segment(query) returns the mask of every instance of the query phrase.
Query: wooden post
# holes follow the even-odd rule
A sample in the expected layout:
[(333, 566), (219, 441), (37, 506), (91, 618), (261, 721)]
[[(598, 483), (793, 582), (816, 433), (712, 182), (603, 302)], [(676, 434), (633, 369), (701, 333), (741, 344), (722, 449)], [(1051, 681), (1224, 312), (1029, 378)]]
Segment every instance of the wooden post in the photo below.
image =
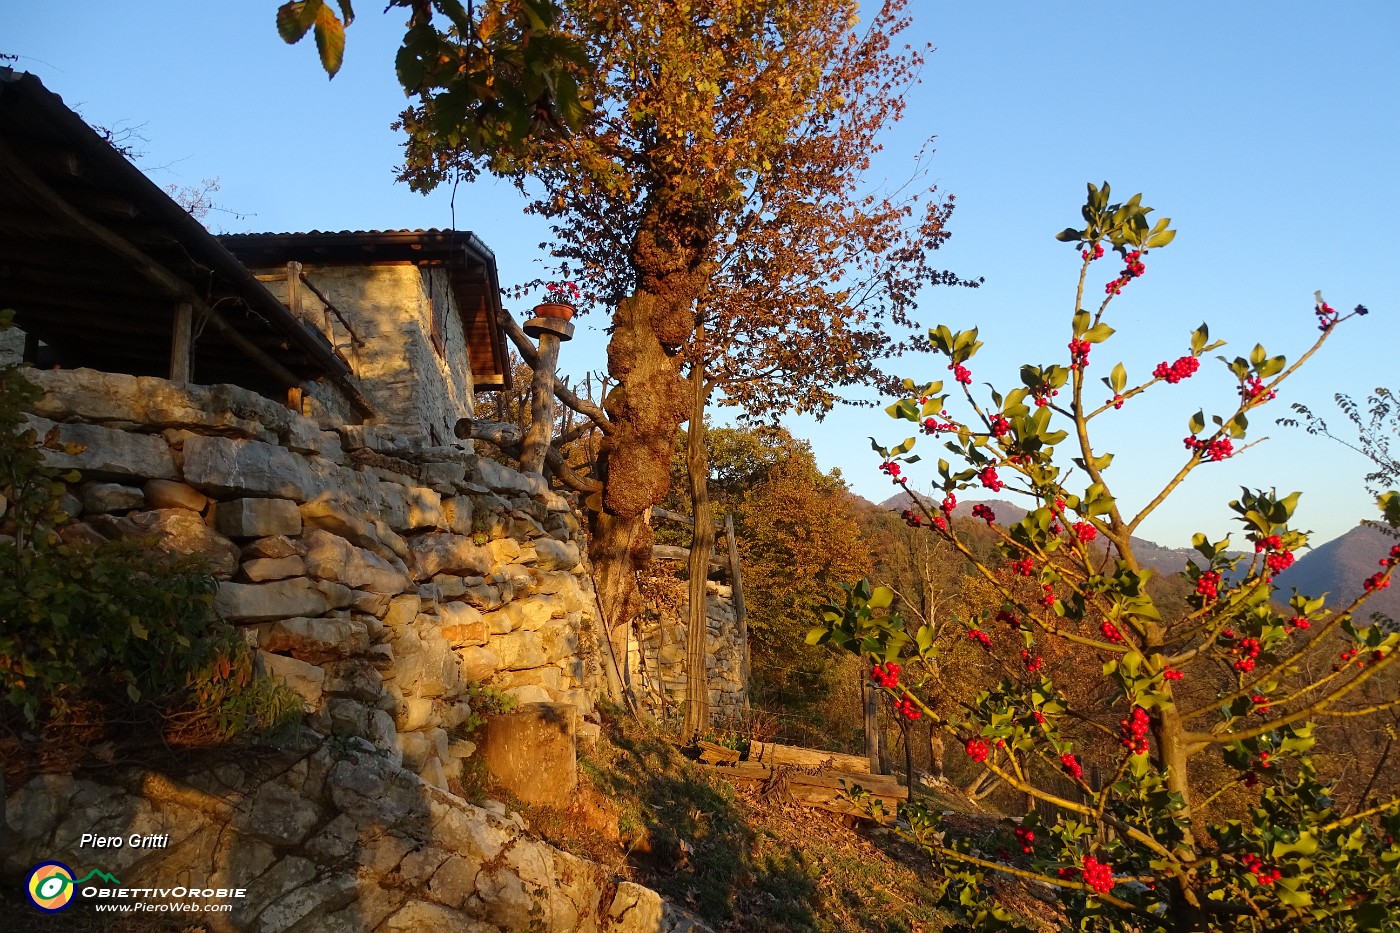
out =
[(521, 464), (523, 472), (542, 473), (553, 431), (554, 417), (554, 383), (560, 344), (559, 335), (543, 330), (539, 335), (539, 350), (533, 373), (531, 408), (531, 422), (523, 442)]
[(177, 302), (175, 306), (171, 342), (170, 381), (182, 385), (191, 382), (193, 327), (193, 305), (188, 302)]
[(867, 755), (871, 774), (883, 774), (879, 738), (878, 713), (879, 695), (867, 669), (862, 671), (862, 688), (864, 712), (864, 726)]
[(744, 600), (742, 578), (732, 515), (727, 514), (725, 518), (725, 532), (727, 540), (732, 589), (733, 606), (740, 638), (743, 648), (741, 663), (741, 675), (744, 686), (744, 698), (746, 709), (748, 705), (748, 689), (751, 659), (747, 623), (746, 605)]
[(286, 286), (287, 290), (286, 303), (287, 307), (298, 320), (304, 319), (301, 295), (301, 279), (302, 265), (298, 262), (287, 262), (286, 277)]

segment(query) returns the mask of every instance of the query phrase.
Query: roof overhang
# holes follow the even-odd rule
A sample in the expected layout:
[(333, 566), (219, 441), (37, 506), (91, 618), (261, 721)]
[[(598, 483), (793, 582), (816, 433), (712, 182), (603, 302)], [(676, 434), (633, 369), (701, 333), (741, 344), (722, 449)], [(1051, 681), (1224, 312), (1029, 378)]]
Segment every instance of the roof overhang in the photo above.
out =
[(294, 317), (217, 239), (32, 75), (0, 67), (0, 306), (14, 308), (17, 326), (50, 347), (59, 365), (156, 376), (173, 375), (172, 346), (180, 329), (177, 306), (193, 307), (192, 381), (234, 383), (277, 397), (304, 381), (331, 377), (363, 415), (373, 414), (348, 369), (322, 334)]

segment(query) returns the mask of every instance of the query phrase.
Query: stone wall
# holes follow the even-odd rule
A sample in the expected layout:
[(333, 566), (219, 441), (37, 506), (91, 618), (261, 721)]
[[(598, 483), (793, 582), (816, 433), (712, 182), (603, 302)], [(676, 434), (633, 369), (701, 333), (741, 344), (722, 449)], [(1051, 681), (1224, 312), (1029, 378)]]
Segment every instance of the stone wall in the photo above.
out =
[(70, 537), (140, 537), (167, 549), (203, 554), (221, 581), (215, 609), (258, 647), (261, 664), (303, 696), (311, 713), (310, 724), (325, 734), (362, 737), (436, 786), (449, 788), (474, 748), (453, 731), (469, 717), (472, 688), (488, 686), (522, 702), (566, 702), (591, 715), (598, 677), (594, 654), (596, 605), (589, 576), (581, 562), (580, 526), (568, 503), (542, 481), (454, 448), (428, 446), (381, 426), (351, 426), (332, 432), (252, 392), (231, 386), (178, 386), (162, 379), (96, 372), (28, 370), (26, 375), (46, 392), (28, 417), (35, 428), (77, 452), (45, 451), (49, 464), (83, 473), (66, 502), (76, 521), (63, 532)]
[[(332, 742), (308, 731), (296, 748), (193, 769), (177, 778), (133, 769), (75, 778), (67, 775), (39, 775), (8, 798), (0, 828), (0, 875), (20, 879), (37, 862), (58, 858), (80, 873), (100, 868), (126, 889), (185, 887), (246, 890), (243, 897), (212, 898), (211, 903), (231, 905), (231, 912), (182, 915), (214, 933), (357, 933), (497, 933), (526, 930), (589, 933), (707, 933), (708, 928), (649, 889), (625, 881), (614, 884), (607, 869), (529, 837), (524, 819), (492, 801), (479, 808), (399, 768), (363, 738)], [(99, 848), (80, 844), (83, 835), (158, 838), (163, 846)], [(136, 899), (160, 903), (158, 895)]]
[[(689, 612), (688, 583), (669, 575), (659, 566), (653, 574), (653, 583), (674, 595), (673, 599), (654, 599), (638, 623), (639, 638), (629, 646), (630, 674), (633, 683), (643, 685), (639, 692), (655, 713), (660, 714), (662, 691), (671, 708), (676, 709), (684, 702), (688, 680), (685, 665)], [(747, 683), (745, 679), (747, 646), (738, 625), (730, 586), (711, 580), (707, 582), (707, 672), (711, 721), (717, 722), (740, 717), (748, 707)]]

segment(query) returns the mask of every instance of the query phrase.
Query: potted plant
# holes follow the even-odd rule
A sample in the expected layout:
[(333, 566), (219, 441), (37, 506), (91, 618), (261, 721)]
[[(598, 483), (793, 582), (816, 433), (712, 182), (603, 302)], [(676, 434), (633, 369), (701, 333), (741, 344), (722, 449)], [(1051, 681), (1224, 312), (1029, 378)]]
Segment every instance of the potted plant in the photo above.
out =
[(575, 303), (580, 296), (580, 291), (576, 285), (571, 282), (553, 283), (546, 286), (547, 299), (532, 310), (536, 317), (555, 318), (567, 321), (573, 317), (576, 311)]

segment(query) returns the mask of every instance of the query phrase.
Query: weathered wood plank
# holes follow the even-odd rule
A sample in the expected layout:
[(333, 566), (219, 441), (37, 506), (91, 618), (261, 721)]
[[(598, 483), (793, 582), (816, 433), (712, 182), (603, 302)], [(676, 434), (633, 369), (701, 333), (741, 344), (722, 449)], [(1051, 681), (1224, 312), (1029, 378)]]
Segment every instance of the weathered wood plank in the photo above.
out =
[(749, 759), (771, 767), (780, 764), (790, 764), (805, 768), (817, 767), (831, 761), (830, 767), (836, 770), (860, 774), (870, 774), (868, 758), (860, 756), (768, 743), (755, 742), (750, 746)]

